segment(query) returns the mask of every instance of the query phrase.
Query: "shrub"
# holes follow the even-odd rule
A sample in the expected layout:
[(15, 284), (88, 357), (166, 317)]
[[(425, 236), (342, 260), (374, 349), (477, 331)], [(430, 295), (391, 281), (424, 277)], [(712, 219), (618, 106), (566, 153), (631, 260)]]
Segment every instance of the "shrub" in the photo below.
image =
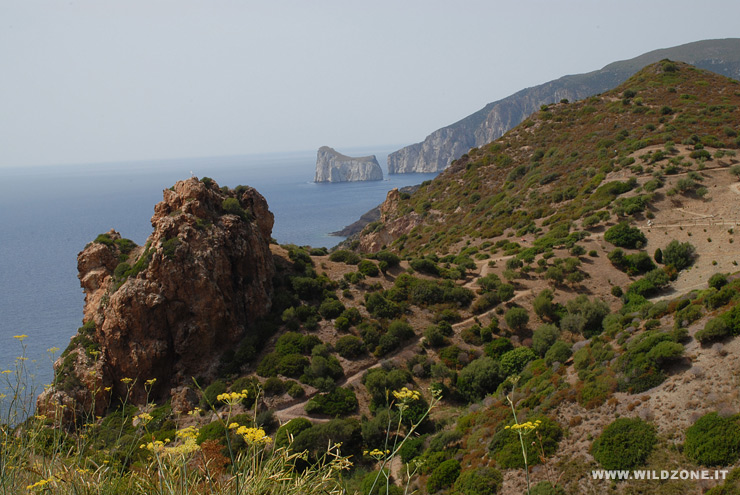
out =
[(352, 251), (346, 250), (338, 250), (333, 252), (329, 255), (329, 259), (334, 262), (342, 262), (349, 265), (357, 265), (361, 260), (360, 256)]
[(327, 319), (333, 319), (341, 315), (344, 310), (345, 312), (345, 307), (338, 299), (329, 298), (322, 302), (319, 308), (319, 312), (323, 318)]
[(308, 419), (300, 417), (292, 419), (279, 428), (275, 436), (275, 447), (286, 447), (289, 443), (289, 437), (288, 433), (295, 438), (301, 431), (311, 428), (312, 424)]
[(708, 286), (719, 290), (723, 287), (728, 283), (727, 276), (722, 273), (715, 273), (709, 278), (708, 282)]
[(591, 453), (604, 469), (613, 470), (618, 470), (632, 469), (643, 465), (657, 442), (655, 431), (654, 427), (638, 418), (619, 418), (606, 427), (602, 433), (592, 444)]
[(572, 354), (571, 346), (562, 340), (558, 340), (552, 345), (545, 355), (545, 362), (549, 365), (555, 362), (565, 363), (569, 359)]
[(565, 489), (559, 485), (553, 485), (548, 481), (543, 481), (533, 486), (530, 492), (530, 495), (566, 495)]
[(462, 472), (455, 482), (454, 487), (455, 491), (461, 494), (470, 495), (488, 495), (497, 493), (501, 489), (503, 482), (503, 476), (501, 472), (494, 468), (485, 466), (475, 469), (470, 469)]
[(644, 246), (647, 242), (647, 240), (643, 233), (638, 229), (630, 226), (627, 222), (622, 222), (606, 230), (604, 237), (605, 240), (619, 247), (634, 249)]
[(215, 380), (204, 390), (203, 395), (203, 399), (201, 402), (202, 405), (206, 407), (214, 406), (215, 407), (222, 405), (217, 399), (218, 395), (224, 394), (227, 390), (227, 386), (223, 381), (219, 380)]
[(529, 320), (529, 316), (527, 311), (523, 308), (519, 307), (515, 307), (508, 310), (505, 315), (505, 321), (509, 327), (515, 330), (520, 330), (526, 327)]
[(456, 459), (448, 459), (437, 466), (432, 472), (427, 481), (427, 490), (431, 493), (438, 491), (443, 488), (451, 486), (456, 481), (460, 474), (461, 469), (460, 464)]
[(306, 403), (305, 408), (306, 413), (310, 414), (317, 413), (333, 416), (338, 416), (350, 414), (356, 410), (358, 406), (358, 402), (355, 394), (352, 390), (340, 387), (326, 394), (318, 395), (312, 398)]
[(472, 361), (459, 372), (457, 379), (457, 386), (460, 393), (470, 402), (480, 400), (488, 394), (494, 392), (502, 380), (499, 363), (489, 356), (484, 356)]
[(296, 378), (301, 376), (306, 366), (310, 364), (309, 359), (302, 355), (298, 354), (287, 354), (289, 355), (282, 356), (278, 362), (275, 369), (276, 373), (289, 377)]
[(732, 334), (731, 330), (722, 318), (715, 318), (708, 321), (703, 329), (696, 332), (695, 337), (702, 345), (719, 340), (721, 340)]
[(740, 418), (736, 415), (725, 418), (719, 416), (715, 411), (700, 417), (686, 432), (686, 439), (684, 445), (684, 452), (690, 459), (704, 466), (726, 466), (734, 464), (740, 455), (740, 426), (738, 422)]
[(500, 363), (502, 376), (506, 377), (518, 374), (524, 369), (529, 362), (535, 360), (536, 356), (532, 349), (522, 346), (509, 351), (502, 355)]
[(557, 340), (560, 334), (558, 327), (551, 324), (544, 324), (537, 328), (533, 334), (532, 341), (532, 350), (541, 356), (544, 356), (550, 348)]
[(663, 261), (665, 265), (670, 265), (679, 271), (689, 266), (693, 263), (695, 252), (695, 247), (688, 242), (680, 243), (676, 240), (672, 240), (663, 251)]
[[(559, 424), (548, 417), (539, 416), (526, 418), (534, 423), (538, 418), (541, 422), (536, 431), (542, 443), (540, 448), (539, 441), (525, 441), (529, 467), (543, 462), (541, 448), (546, 456), (550, 456), (556, 451), (563, 432)], [(493, 436), (489, 446), (492, 455), (500, 469), (525, 468), (522, 456), (522, 449), (519, 437), (513, 430), (502, 427)], [(529, 436), (527, 440), (534, 439)]]
[(497, 338), (486, 344), (484, 349), (486, 354), (487, 355), (495, 359), (499, 359), (505, 353), (514, 349), (513, 345), (509, 339), (501, 337), (502, 338)]
[(355, 358), (361, 355), (366, 351), (362, 340), (354, 335), (345, 335), (336, 342), (335, 348), (339, 355), (345, 358), (350, 359)]
[(358, 263), (358, 271), (364, 275), (370, 277), (375, 277), (379, 275), (379, 269), (376, 264), (369, 260), (363, 260)]
[(374, 292), (366, 296), (366, 308), (371, 315), (376, 318), (393, 318), (401, 315), (403, 310), (399, 304), (389, 300), (384, 297), (378, 292)]

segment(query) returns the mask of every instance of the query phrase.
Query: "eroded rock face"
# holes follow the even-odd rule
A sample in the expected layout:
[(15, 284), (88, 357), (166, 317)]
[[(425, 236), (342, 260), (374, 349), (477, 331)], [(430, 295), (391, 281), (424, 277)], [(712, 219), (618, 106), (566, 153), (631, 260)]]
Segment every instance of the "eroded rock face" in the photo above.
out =
[(359, 239), (360, 243), (359, 247), (361, 251), (374, 253), (382, 250), (384, 246), (388, 245), (403, 234), (408, 234), (415, 227), (422, 223), (422, 217), (414, 211), (412, 211), (404, 215), (396, 215), (401, 201), (401, 194), (398, 189), (394, 189), (388, 192), (386, 199), (380, 206), (380, 220), (382, 224), (381, 228), (374, 232), (361, 234)]
[(359, 181), (366, 181), (383, 180), (383, 175), (382, 170), (374, 155), (363, 157), (351, 157), (341, 154), (329, 147), (323, 146), (318, 150), (316, 167), (315, 182), (336, 182)]
[(87, 341), (76, 336), (67, 355), (55, 362), (55, 385), (38, 398), (40, 412), (74, 401), (78, 411), (101, 413), (113, 397), (126, 397), (135, 403), (167, 397), (172, 389), (192, 384), (192, 377), (213, 377), (222, 353), (237, 344), (249, 330), (249, 325), (270, 310), (274, 264), (269, 247), (273, 218), (264, 198), (253, 188), (243, 187), (224, 193), (214, 182), (206, 184), (193, 178), (178, 182), (171, 190), (165, 190), (151, 220), (154, 230), (143, 247), (137, 247), (127, 254), (119, 234), (111, 230), (103, 241), (90, 243), (78, 256), (79, 277), (85, 293), (84, 320), (90, 333)]

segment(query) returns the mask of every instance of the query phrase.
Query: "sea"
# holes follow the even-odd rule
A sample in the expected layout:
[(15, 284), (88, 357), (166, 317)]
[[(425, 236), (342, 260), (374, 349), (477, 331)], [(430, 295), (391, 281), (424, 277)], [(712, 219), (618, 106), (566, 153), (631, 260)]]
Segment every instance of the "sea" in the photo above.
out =
[[(221, 186), (249, 185), (256, 188), (266, 199), (275, 217), (273, 236), (279, 243), (331, 248), (344, 239), (328, 235), (356, 221), (364, 213), (381, 203), (390, 189), (422, 183), (437, 174), (404, 174), (388, 175), (385, 164), (387, 155), (401, 146), (380, 149), (358, 148), (341, 150), (352, 156), (375, 154), (384, 169), (385, 181), (342, 183), (314, 183), (316, 151), (205, 158), (12, 168), (0, 167), (0, 341), (0, 370), (16, 370), (21, 363), (29, 372), (29, 378), (37, 389), (51, 382), (53, 357), (58, 356), (81, 325), (84, 296), (77, 277), (77, 254), (98, 235), (112, 228), (141, 245), (152, 232), (151, 219), (155, 204), (162, 200), (162, 191), (178, 181), (192, 176), (211, 177)], [(14, 375), (0, 374), (4, 380)]]

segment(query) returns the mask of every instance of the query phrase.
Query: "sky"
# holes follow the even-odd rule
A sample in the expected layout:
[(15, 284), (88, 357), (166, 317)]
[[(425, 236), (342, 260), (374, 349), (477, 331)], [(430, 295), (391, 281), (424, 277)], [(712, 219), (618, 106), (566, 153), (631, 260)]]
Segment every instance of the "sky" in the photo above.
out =
[(587, 72), (653, 50), (705, 39), (739, 37), (740, 2), (729, 0), (646, 0), (507, 0), (372, 0), (263, 0), (0, 0), (0, 167), (92, 163), (314, 150), (326, 144), (337, 149), (401, 146), (421, 141), (429, 134), (517, 91), (570, 74)]

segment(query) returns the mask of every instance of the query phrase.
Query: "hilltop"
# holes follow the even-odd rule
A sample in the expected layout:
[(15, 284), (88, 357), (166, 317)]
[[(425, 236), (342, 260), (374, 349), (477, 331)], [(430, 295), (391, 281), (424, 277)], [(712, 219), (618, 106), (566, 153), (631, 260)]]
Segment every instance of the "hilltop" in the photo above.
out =
[(481, 146), (496, 139), (523, 121), (543, 104), (549, 104), (566, 99), (574, 101), (607, 91), (622, 83), (645, 66), (666, 58), (684, 62), (735, 79), (740, 79), (740, 39), (720, 39), (699, 41), (665, 49), (655, 50), (631, 59), (611, 63), (602, 69), (583, 74), (568, 75), (546, 83), (522, 90), (504, 99), (492, 102), (470, 115), (450, 125), (433, 132), (422, 141), (403, 148), (388, 156), (388, 173), (429, 172), (441, 171), (471, 148)]

